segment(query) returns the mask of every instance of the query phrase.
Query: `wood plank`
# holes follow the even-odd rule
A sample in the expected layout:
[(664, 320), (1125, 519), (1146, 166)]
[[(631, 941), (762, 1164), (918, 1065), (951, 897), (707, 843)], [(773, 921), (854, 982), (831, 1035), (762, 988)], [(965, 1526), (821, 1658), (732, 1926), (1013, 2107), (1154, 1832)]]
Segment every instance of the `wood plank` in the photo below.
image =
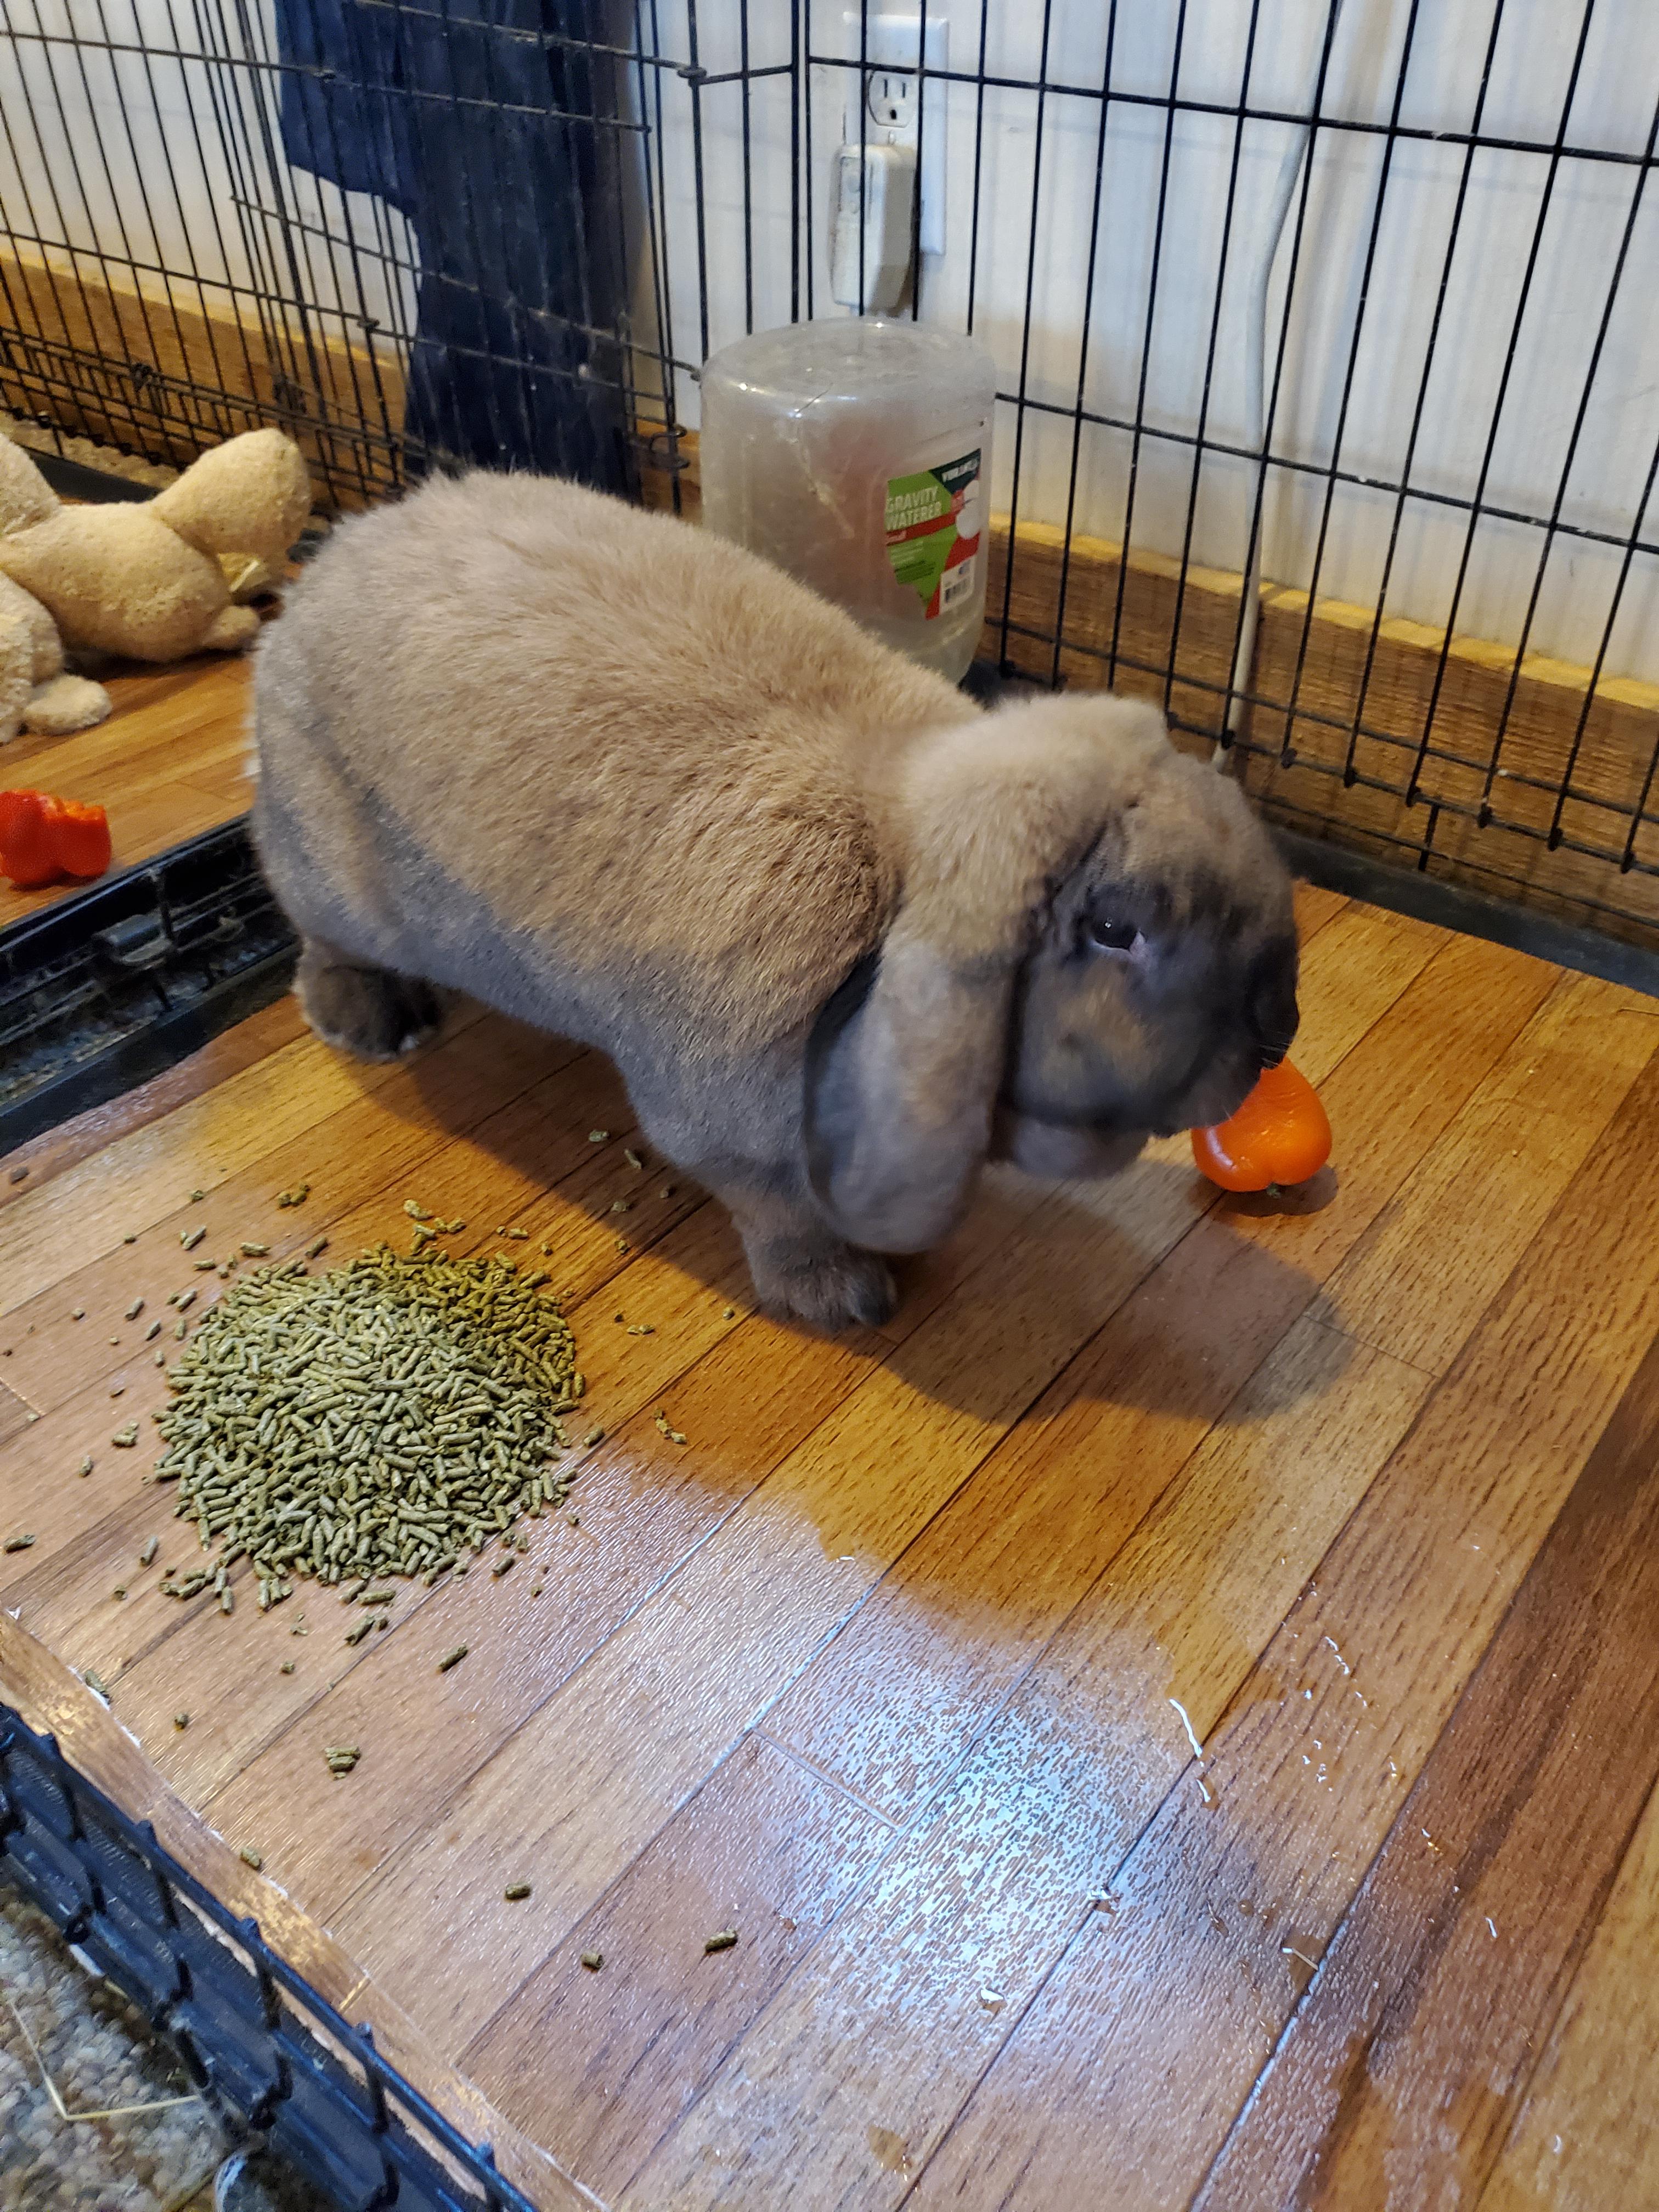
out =
[(595, 2202), (553, 2159), (488, 2104), (474, 2085), (439, 2055), (402, 2013), (373, 1986), (325, 1930), (296, 1911), (287, 1898), (218, 1838), (167, 1788), (102, 1702), (46, 1650), (0, 1612), (0, 1697), (36, 1732), (52, 1735), (71, 1766), (134, 1820), (151, 1822), (161, 1847), (219, 1899), (258, 1924), (261, 1935), (321, 1997), (355, 2022), (369, 2022), (381, 2053), (414, 2089), (475, 2145), (489, 2144), (502, 2174), (546, 2212), (588, 2212)]
[[(409, 1176), (419, 1176), (444, 1149), (529, 1093), (544, 1114), (555, 1099), (575, 1108), (618, 1105), (622, 1087), (605, 1063), (586, 1058), (577, 1072), (578, 1048), (490, 1016), (382, 1070), (373, 1087), (253, 1158), (194, 1201), (174, 1184), (167, 1209), (114, 1258), (100, 1252), (64, 1273), (0, 1322), (0, 1340), (10, 1346), (7, 1378), (43, 1413), (65, 1403), (91, 1380), (142, 1361), (150, 1326), (160, 1318), (167, 1327), (161, 1349), (173, 1353), (172, 1295), (192, 1291), (191, 1322), (217, 1301), (224, 1285), (198, 1263), (238, 1256), (242, 1240), (267, 1243), (272, 1260), (291, 1258), (323, 1235), (343, 1237), (350, 1250), (364, 1239), (357, 1210), (397, 1182), (399, 1207)], [(295, 1081), (328, 1056), (328, 1049), (307, 1036), (297, 1049)], [(560, 1154), (567, 1170), (591, 1160), (584, 1130)], [(277, 1195), (305, 1182), (310, 1192), (302, 1207), (278, 1208)], [(383, 1205), (373, 1218), (401, 1243), (408, 1231)], [(143, 1313), (129, 1322), (126, 1309), (143, 1298)]]
[[(727, 1518), (690, 1566), (629, 1618), (592, 1658), (452, 1800), (441, 1821), (414, 1841), (331, 1918), (422, 2023), (452, 2040), (474, 2033), (506, 1974), (520, 1978), (592, 1903), (1030, 1403), (1052, 1373), (1128, 1295), (1194, 1216), (1191, 1176), (1151, 1158), (1115, 1184), (1066, 1191), (1040, 1206), (988, 1268), (960, 1286)], [(437, 1863), (467, 1868), (453, 1901), (467, 1933), (444, 1960), (416, 1960), (408, 1943), (412, 1899), (429, 1887)], [(501, 1906), (500, 1867), (510, 1863), (538, 1868), (536, 1897), (523, 1911)], [(654, 1742), (648, 1762), (637, 1755), (643, 1730)]]
[[(1314, 1295), (1313, 1283), (1209, 1219), (1200, 1223), (904, 1553), (866, 1601), (763, 1720), (767, 1734), (895, 1822), (904, 1823), (943, 1784), (1070, 1612)], [(886, 1686), (902, 1678), (908, 1694), (895, 1702)]]
[[(1552, 985), (1554, 970), (1470, 939), (1450, 940), (1325, 1083), (1342, 1163), (1334, 1195), (1291, 1203), (1226, 1200), (1183, 1240), (1101, 1339), (1056, 1381), (1031, 1415), (953, 1499), (766, 1720), (768, 1731), (896, 1820), (907, 1816), (985, 1724), (1202, 1436), (1467, 1098)], [(915, 1692), (896, 1707), (883, 1686), (902, 1676)]]
[[(603, 2197), (620, 2189), (696, 2095), (769, 1996), (832, 1922), (838, 1909), (892, 1839), (890, 1828), (757, 1737), (746, 1737), (704, 1786), (465, 2051), (464, 2067), (493, 2100), (538, 2142), (558, 2144), (566, 2164)], [(705, 1938), (726, 1927), (739, 1931), (736, 1948), (708, 1956)], [(605, 1963), (598, 1973), (583, 1969), (581, 1954), (598, 1951)]]
[[(1306, 1320), (1294, 1328), (1117, 1563), (1045, 1674), (1043, 1691), (1021, 1698), (949, 1790), (916, 1826), (734, 2052), (714, 2084), (621, 2198), (626, 2206), (786, 2203), (799, 2209), (896, 2203), (1068, 1941), (1143, 1812), (1190, 1763), (1186, 1735), (1170, 1700), (1178, 1695), (1201, 1733), (1219, 1713), (1322, 1549), (1387, 1458), (1429, 1385), (1412, 1370)], [(1060, 2116), (1032, 2112), (1032, 2124), (1063, 2126)]]
[[(157, 670), (127, 669), (106, 679), (115, 708), (110, 719), (91, 729), (59, 737), (20, 734), (0, 754), (0, 773), (8, 788), (45, 788), (58, 796), (105, 805), (110, 818), (115, 869), (137, 865), (246, 811), (251, 793), (241, 771), (251, 667), (242, 655), (209, 655)], [(0, 877), (0, 928), (52, 906), (84, 887), (70, 883), (22, 892)]]
[(118, 1254), (126, 1236), (154, 1236), (194, 1187), (203, 1188), (210, 1204), (221, 1185), (357, 1098), (380, 1090), (396, 1076), (397, 1066), (368, 1066), (330, 1051), (307, 1035), (280, 1051), (252, 1064), (215, 1090), (176, 1109), (161, 1121), (129, 1133), (101, 1153), (64, 1171), (45, 1190), (23, 1187), (18, 1200), (0, 1215), (0, 1295), (8, 1315), (101, 1253)]
[(1659, 2132), (1652, 2125), (1652, 2084), (1659, 2074), (1659, 1791), (1652, 1794), (1565, 2004), (1546, 2043), (1506, 2144), (1480, 2201), (1482, 2212), (1601, 2212), (1601, 2207), (1659, 2204)]
[(1389, 2199), (1407, 2159), (1416, 2202), (1474, 2203), (1495, 2161), (1570, 1978), (1595, 1924), (1659, 1765), (1659, 1343), (1655, 1343), (1621, 1399), (1320, 1966), (1320, 1970), (1197, 2201), (1205, 2212), (1241, 2212), (1291, 2201), (1312, 2212)]
[(1324, 1283), (1461, 1113), (1478, 1085), (1561, 981), (1560, 970), (1468, 938), (1450, 938), (1418, 977), (1318, 1086), (1334, 1133), (1333, 1165), (1302, 1189), (1278, 1195), (1227, 1195), (1218, 1208), (1234, 1236), (1267, 1244), (1281, 1259)]
[(1434, 1372), (1445, 1372), (1480, 1312), (1577, 1172), (1653, 1050), (1659, 1034), (1659, 1006), (1631, 992), (1580, 975), (1565, 977), (1336, 1273), (1330, 1285), (1332, 1302), (1348, 1331)]
[(1297, 1603), (1206, 1742), (1210, 1807), (1189, 1784), (1170, 1793), (1109, 1882), (1116, 1910), (1086, 1923), (969, 2101), (917, 2192), (920, 2205), (970, 2199), (1013, 2206), (1064, 2200), (1068, 2174), (1112, 2170), (1125, 2212), (1187, 2201), (1206, 2172), (1463, 1688), (1659, 1326), (1659, 1067), (1650, 1061), (1615, 1121)]
[[(169, 1537), (167, 1494), (130, 1486), (145, 1467), (107, 1449), (111, 1383), (121, 1388), (119, 1419), (146, 1421), (164, 1397), (164, 1378), (146, 1344), (40, 1421), (12, 1462), (14, 1494), (35, 1518), (40, 1541), (0, 1580), (28, 1624), (112, 1681), (195, 1620), (200, 1607), (183, 1608), (155, 1595), (168, 1560), (157, 1560), (152, 1579), (137, 1586), (130, 1560), (147, 1533)], [(586, 1135), (601, 1087), (616, 1101), (616, 1078), (605, 1066), (586, 1054), (477, 1123), (472, 1131), (431, 1147), (418, 1173), (428, 1190), (442, 1167), (443, 1197), (475, 1224), (471, 1237), (448, 1240), (456, 1251), (497, 1245), (496, 1237), (482, 1224), (534, 1207), (539, 1238), (555, 1246), (550, 1264), (576, 1287), (572, 1304), (601, 1289), (623, 1266), (607, 1203), (592, 1203), (593, 1187), (622, 1171), (620, 1131), (611, 1147), (592, 1147)], [(399, 1175), (391, 1188), (374, 1191), (331, 1228), (340, 1252), (404, 1236), (410, 1176)], [(660, 1226), (635, 1231), (641, 1249), (700, 1207), (700, 1195), (692, 1194), (664, 1211)], [(583, 1111), (562, 1131), (549, 1117), (551, 1086), (562, 1080)], [(544, 1178), (557, 1182), (575, 1161), (575, 1202), (538, 1203)], [(311, 1239), (318, 1220), (270, 1233), (273, 1258)], [(84, 1452), (95, 1461), (90, 1491), (64, 1481)], [(227, 1659), (204, 1662), (201, 1680), (222, 1689)], [(145, 1680), (172, 1676), (179, 1653), (172, 1649)], [(116, 1581), (127, 1584), (135, 1601), (111, 1606), (108, 1593)], [(587, 1360), (596, 1383), (604, 1377), (604, 1340)], [(230, 1709), (245, 1723), (252, 1708)]]

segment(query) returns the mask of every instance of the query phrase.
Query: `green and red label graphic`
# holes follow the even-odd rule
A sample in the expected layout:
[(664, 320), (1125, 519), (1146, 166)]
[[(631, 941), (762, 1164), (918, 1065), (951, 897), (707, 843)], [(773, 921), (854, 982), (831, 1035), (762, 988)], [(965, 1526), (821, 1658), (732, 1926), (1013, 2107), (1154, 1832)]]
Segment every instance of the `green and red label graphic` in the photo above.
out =
[(915, 589), (924, 602), (925, 615), (930, 620), (958, 606), (973, 593), (981, 537), (981, 453), (978, 450), (932, 470), (888, 480), (884, 514), (885, 540), (892, 568), (900, 583)]

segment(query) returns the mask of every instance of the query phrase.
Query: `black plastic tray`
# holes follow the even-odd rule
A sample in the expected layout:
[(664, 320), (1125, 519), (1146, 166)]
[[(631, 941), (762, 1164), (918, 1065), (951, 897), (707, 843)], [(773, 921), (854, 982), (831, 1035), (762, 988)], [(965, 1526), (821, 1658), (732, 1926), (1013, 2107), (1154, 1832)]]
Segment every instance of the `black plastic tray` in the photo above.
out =
[(195, 1051), (220, 1030), (281, 995), (289, 981), (297, 950), (294, 935), (260, 874), (244, 821), (238, 819), (67, 897), (0, 934), (0, 1152), (132, 1087)]

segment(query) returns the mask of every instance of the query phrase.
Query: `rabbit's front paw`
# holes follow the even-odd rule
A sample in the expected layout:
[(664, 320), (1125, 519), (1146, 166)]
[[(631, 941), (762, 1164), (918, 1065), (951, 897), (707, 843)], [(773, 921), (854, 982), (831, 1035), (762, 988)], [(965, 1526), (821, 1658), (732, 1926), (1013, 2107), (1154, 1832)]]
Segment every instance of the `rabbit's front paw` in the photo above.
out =
[(434, 1035), (442, 1016), (436, 993), (426, 982), (372, 966), (349, 962), (313, 940), (307, 941), (295, 975), (295, 991), (308, 1026), (325, 1042), (368, 1061), (387, 1061), (414, 1050)]
[(890, 1319), (896, 1305), (896, 1290), (891, 1269), (881, 1258), (841, 1243), (827, 1243), (811, 1250), (750, 1255), (757, 1297), (769, 1310), (827, 1332), (856, 1325), (877, 1328)]

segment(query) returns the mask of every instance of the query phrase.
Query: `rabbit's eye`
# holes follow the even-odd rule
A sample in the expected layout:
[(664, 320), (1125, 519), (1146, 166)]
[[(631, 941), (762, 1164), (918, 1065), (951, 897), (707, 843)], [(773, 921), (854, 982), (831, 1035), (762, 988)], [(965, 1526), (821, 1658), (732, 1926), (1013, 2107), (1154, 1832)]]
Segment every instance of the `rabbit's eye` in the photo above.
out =
[(1115, 921), (1104, 917), (1091, 917), (1085, 923), (1084, 941), (1088, 951), (1123, 952), (1132, 951), (1139, 941), (1141, 933), (1133, 923)]

